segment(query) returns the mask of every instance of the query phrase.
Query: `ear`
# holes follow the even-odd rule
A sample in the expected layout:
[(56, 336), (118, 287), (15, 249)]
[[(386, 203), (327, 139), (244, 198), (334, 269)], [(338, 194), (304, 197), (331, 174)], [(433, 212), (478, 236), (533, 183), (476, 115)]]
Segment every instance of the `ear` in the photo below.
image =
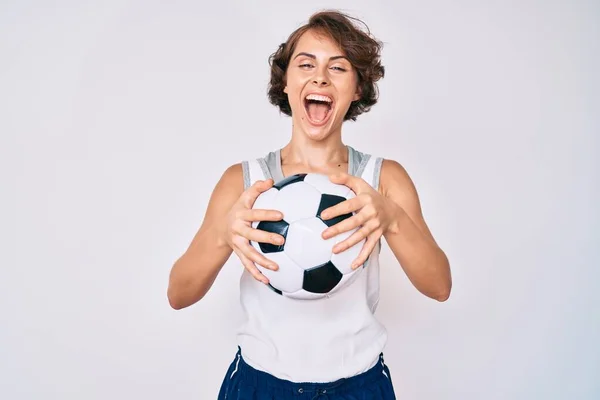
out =
[(287, 94), (288, 93), (287, 86), (285, 86), (283, 90), (283, 92)]
[(353, 97), (353, 101), (359, 101), (362, 95), (362, 91), (360, 85), (359, 86), (357, 82), (356, 89), (356, 91)]

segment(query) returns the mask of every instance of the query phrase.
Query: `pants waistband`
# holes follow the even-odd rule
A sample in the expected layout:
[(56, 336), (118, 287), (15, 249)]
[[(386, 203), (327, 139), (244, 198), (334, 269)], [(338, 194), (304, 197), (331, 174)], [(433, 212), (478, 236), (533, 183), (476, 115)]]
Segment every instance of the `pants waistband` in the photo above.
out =
[(297, 395), (302, 395), (303, 393), (330, 394), (339, 393), (355, 389), (387, 375), (384, 369), (385, 365), (383, 355), (383, 353), (380, 353), (378, 362), (368, 370), (355, 376), (339, 379), (333, 382), (322, 383), (308, 382), (294, 382), (278, 378), (266, 372), (258, 370), (247, 364), (243, 358), (241, 353), (241, 349), (238, 345), (238, 350), (236, 354), (236, 364), (231, 375), (240, 374), (244, 381), (248, 382), (258, 388), (266, 388), (284, 393), (293, 393)]

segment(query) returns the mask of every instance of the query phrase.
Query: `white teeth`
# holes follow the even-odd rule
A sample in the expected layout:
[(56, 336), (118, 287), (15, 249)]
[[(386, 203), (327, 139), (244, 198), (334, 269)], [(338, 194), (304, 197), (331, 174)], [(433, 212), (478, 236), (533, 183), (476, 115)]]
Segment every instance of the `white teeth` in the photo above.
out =
[(327, 96), (320, 95), (314, 94), (309, 94), (306, 98), (306, 100), (313, 100), (331, 103), (332, 101), (332, 99)]

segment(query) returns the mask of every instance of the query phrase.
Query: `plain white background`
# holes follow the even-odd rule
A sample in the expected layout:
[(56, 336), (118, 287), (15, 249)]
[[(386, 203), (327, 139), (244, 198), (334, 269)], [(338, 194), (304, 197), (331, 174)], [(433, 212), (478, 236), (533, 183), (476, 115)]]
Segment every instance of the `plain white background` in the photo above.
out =
[(364, 20), (385, 45), (383, 56), (387, 76), (380, 82), (381, 100), (370, 113), (344, 126), (345, 141), (359, 150), (398, 160), (409, 171), (419, 191), (426, 219), (452, 264), (454, 283), (452, 297), (444, 304), (426, 298), (413, 288), (387, 248), (383, 247), (382, 298), (377, 314), (390, 333), (385, 353), (399, 398), (424, 400), (505, 399), (596, 399), (600, 397), (599, 218), (599, 46), (600, 7), (595, 1), (258, 1), (169, 1), (3, 1), (0, 5), (0, 242), (0, 399), (214, 399), (236, 349), (234, 333), (240, 318), (238, 282), (242, 267), (231, 258), (204, 300), (182, 311), (170, 310), (166, 297), (168, 273), (200, 225), (213, 186), (227, 166), (283, 146), (289, 138), (291, 121), (267, 102), (268, 56), (312, 13), (323, 8), (338, 8)]

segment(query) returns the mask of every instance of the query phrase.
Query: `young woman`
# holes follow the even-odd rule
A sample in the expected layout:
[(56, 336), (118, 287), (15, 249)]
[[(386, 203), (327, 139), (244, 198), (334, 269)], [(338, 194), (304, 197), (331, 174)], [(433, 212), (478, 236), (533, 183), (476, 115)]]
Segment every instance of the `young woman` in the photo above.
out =
[[(390, 372), (383, 359), (383, 349), (387, 340), (386, 330), (374, 316), (379, 298), (379, 248), (382, 235), (413, 285), (423, 294), (439, 301), (446, 301), (451, 291), (451, 277), (448, 259), (435, 241), (423, 218), (417, 193), (409, 176), (398, 162), (366, 154), (342, 143), (342, 124), (370, 110), (377, 100), (376, 82), (385, 75), (380, 60), (381, 44), (356, 24), (355, 19), (335, 11), (315, 13), (306, 24), (293, 32), (271, 57), (270, 102), (292, 118), (291, 139), (287, 145), (269, 153), (263, 158), (233, 165), (225, 171), (213, 192), (202, 225), (185, 253), (177, 261), (171, 271), (168, 294), (171, 306), (176, 309), (187, 307), (198, 301), (207, 293), (223, 265), (234, 251), (245, 268), (241, 278), (241, 303), (246, 319), (237, 333), (238, 349), (221, 385), (219, 400), (308, 399), (350, 400), (395, 398)], [(280, 296), (269, 288), (267, 279), (255, 265), (277, 271), (277, 264), (255, 251), (248, 241), (282, 244), (284, 237), (252, 228), (252, 221), (282, 219), (277, 210), (252, 210), (255, 199), (275, 182), (293, 174), (310, 172), (327, 174), (333, 182), (347, 185), (357, 194), (356, 198), (338, 204), (321, 214), (327, 219), (355, 211), (354, 216), (326, 229), (322, 234), (325, 239), (360, 226), (356, 233), (334, 247), (334, 252), (339, 252), (366, 238), (365, 244), (352, 267), (367, 266), (354, 282), (334, 295), (319, 300), (301, 301)]]

